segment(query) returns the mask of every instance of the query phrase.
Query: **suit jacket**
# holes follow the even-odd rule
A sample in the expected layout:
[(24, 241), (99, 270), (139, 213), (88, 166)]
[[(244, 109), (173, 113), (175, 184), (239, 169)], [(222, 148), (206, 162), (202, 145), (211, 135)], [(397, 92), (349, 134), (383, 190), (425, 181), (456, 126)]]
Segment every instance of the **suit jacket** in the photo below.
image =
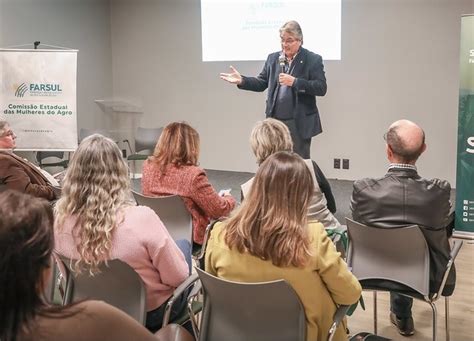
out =
[[(295, 57), (292, 63), (292, 71), (289, 73), (296, 78), (292, 88), (295, 103), (293, 114), (298, 131), (302, 138), (306, 139), (321, 133), (322, 129), (318, 109), (316, 103), (316, 96), (325, 96), (327, 87), (322, 57), (301, 47), (299, 52)], [(276, 52), (269, 55), (261, 72), (257, 77), (242, 77), (242, 82), (239, 88), (246, 90), (261, 92), (268, 88), (268, 92), (266, 104), (266, 116), (271, 118), (279, 87), (278, 78), (281, 69), (279, 63), (280, 52)]]
[(0, 151), (0, 183), (3, 183), (6, 188), (15, 190), (35, 196), (51, 200), (55, 200), (55, 194), (52, 187), (47, 180), (35, 166), (12, 153), (7, 151)]
[[(377, 179), (363, 179), (355, 182), (351, 202), (351, 209), (354, 220), (367, 225), (383, 228), (393, 228), (416, 224), (420, 227), (426, 239), (430, 252), (430, 292), (437, 292), (441, 283), (445, 268), (450, 256), (450, 246), (448, 240), (446, 228), (448, 221), (450, 209), (450, 185), (447, 181), (436, 179), (429, 180), (420, 177), (415, 169), (391, 168), (384, 177)], [(455, 269), (453, 264), (445, 286), (444, 295), (451, 295), (455, 285)]]

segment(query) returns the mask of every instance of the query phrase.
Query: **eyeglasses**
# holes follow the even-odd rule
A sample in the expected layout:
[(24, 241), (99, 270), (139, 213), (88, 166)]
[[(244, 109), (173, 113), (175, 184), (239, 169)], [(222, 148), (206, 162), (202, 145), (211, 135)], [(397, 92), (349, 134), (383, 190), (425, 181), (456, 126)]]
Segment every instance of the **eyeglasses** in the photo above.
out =
[(14, 134), (13, 130), (9, 130), (0, 137), (7, 137), (9, 136), (16, 137), (15, 132)]
[(386, 142), (387, 140), (387, 133), (384, 133), (383, 138)]
[(283, 44), (291, 45), (295, 43), (296, 42), (300, 41), (299, 39), (295, 39), (289, 38), (291, 39), (281, 39), (281, 44), (282, 44), (285, 45)]

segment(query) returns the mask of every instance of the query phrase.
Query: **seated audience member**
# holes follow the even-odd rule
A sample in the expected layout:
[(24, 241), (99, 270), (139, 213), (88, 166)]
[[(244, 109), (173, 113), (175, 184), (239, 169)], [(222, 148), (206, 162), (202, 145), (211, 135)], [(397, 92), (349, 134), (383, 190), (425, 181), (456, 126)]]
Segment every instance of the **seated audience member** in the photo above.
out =
[[(121, 152), (116, 144), (108, 138), (95, 134), (83, 140), (74, 154), (64, 179), (61, 199), (57, 201), (55, 229), (56, 251), (69, 258), (77, 260), (74, 266), (78, 272), (84, 270), (94, 273), (101, 262), (107, 259), (120, 259), (132, 267), (140, 276), (146, 287), (148, 312), (146, 325), (152, 332), (160, 328), (166, 303), (175, 288), (189, 276), (189, 268), (183, 253), (190, 261), (191, 249), (190, 241), (179, 241), (181, 251), (171, 237), (166, 228), (153, 210), (144, 206), (136, 206), (130, 199), (130, 183), (127, 166), (122, 158)], [(178, 314), (186, 306), (184, 296), (176, 307), (172, 315)]]
[[(313, 194), (314, 183), (306, 163), (296, 154), (288, 152), (277, 152), (266, 159), (258, 169), (253, 184), (241, 206), (226, 221), (216, 223), (211, 233), (206, 250), (205, 269), (211, 274), (229, 280), (249, 283), (284, 279), (291, 285), (298, 295), (304, 307), (307, 325), (307, 340), (322, 340), (326, 338), (338, 304), (349, 305), (357, 302), (361, 294), (361, 286), (349, 270), (326, 233), (323, 225), (318, 222), (309, 222), (306, 213)], [(344, 320), (337, 329), (334, 340), (347, 340), (346, 323)]]
[[(399, 120), (392, 124), (385, 135), (387, 157), (390, 163), (387, 174), (380, 178), (368, 178), (356, 181), (354, 184), (351, 202), (351, 208), (353, 219), (366, 225), (383, 228), (394, 228), (416, 224), (420, 227), (426, 239), (430, 252), (431, 263), (430, 276), (430, 292), (437, 292), (440, 286), (445, 269), (450, 256), (450, 248), (445, 227), (449, 224), (450, 200), (450, 185), (447, 181), (436, 179), (429, 180), (418, 175), (416, 164), (418, 157), (426, 150), (425, 137), (424, 131), (416, 124), (407, 120)], [(391, 293), (391, 320), (401, 334), (405, 336), (414, 334), (414, 325), (411, 309), (413, 300), (405, 296)], [(444, 295), (451, 295), (455, 285), (455, 270), (453, 265), (445, 286)]]
[(15, 190), (50, 200), (55, 200), (55, 194), (51, 185), (43, 173), (34, 165), (11, 152), (16, 146), (16, 135), (6, 121), (0, 119), (0, 184), (4, 184), (5, 188)]
[(228, 215), (235, 205), (235, 199), (229, 194), (219, 196), (210, 183), (204, 170), (197, 166), (200, 148), (199, 136), (196, 130), (186, 123), (182, 122), (174, 122), (165, 127), (159, 139), (152, 157), (145, 161), (143, 168), (142, 187), (143, 194), (150, 196), (180, 195), (192, 217), (193, 223), (193, 236), (194, 242), (201, 245), (204, 238), (205, 230), (211, 219), (216, 219)]
[(152, 341), (157, 339), (136, 321), (123, 312), (103, 302), (95, 301), (84, 301), (68, 306), (53, 306), (48, 304), (44, 296), (44, 289), (52, 271), (51, 256), (54, 244), (52, 208), (48, 202), (16, 191), (8, 190), (0, 194), (0, 341), (78, 341), (101, 340), (127, 341), (134, 340)]
[[(280, 121), (272, 118), (268, 118), (264, 120), (257, 122), (251, 133), (250, 142), (253, 151), (259, 165), (269, 156), (278, 151), (293, 151), (293, 145), (288, 127)], [(336, 211), (336, 205), (329, 183), (320, 169), (314, 161), (307, 159), (305, 162), (312, 176), (314, 185), (313, 193), (308, 210), (308, 218), (311, 220), (316, 220), (320, 222), (327, 228), (334, 228), (341, 225), (333, 215)], [(242, 198), (246, 197), (253, 182), (254, 177), (241, 186), (242, 192)]]

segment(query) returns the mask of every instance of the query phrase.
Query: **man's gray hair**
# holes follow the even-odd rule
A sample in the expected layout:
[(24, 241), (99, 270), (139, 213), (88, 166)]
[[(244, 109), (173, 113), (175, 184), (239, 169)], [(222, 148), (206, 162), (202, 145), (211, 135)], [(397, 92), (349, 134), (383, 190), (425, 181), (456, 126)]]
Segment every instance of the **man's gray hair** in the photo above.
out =
[(292, 20), (287, 22), (279, 29), (280, 35), (280, 36), (284, 34), (282, 33), (287, 33), (297, 38), (298, 39), (302, 42), (303, 42), (303, 35), (302, 30), (298, 22), (296, 21)]
[(6, 130), (5, 128), (8, 124), (8, 122), (4, 120), (0, 120), (0, 136), (3, 136), (5, 134)]
[(401, 158), (403, 162), (407, 163), (414, 162), (419, 158), (424, 149), (425, 139), (425, 135), (424, 131), (420, 128), (422, 133), (421, 135), (420, 144), (414, 148), (410, 148), (406, 145), (405, 141), (401, 138), (398, 132), (400, 126), (391, 126), (387, 132), (384, 136), (385, 140), (392, 150), (394, 154)]

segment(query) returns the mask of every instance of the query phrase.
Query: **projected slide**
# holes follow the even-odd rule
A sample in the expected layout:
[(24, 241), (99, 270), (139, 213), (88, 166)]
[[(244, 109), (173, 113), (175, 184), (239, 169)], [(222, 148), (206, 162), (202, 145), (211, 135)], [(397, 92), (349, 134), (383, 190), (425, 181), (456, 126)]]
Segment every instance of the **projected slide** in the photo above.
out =
[(341, 60), (341, 0), (285, 0), (280, 1), (252, 0), (201, 0), (202, 50), (202, 57), (203, 61), (265, 60), (268, 54), (280, 50), (280, 40), (278, 30), (286, 21), (295, 20), (299, 22), (302, 28), (304, 37), (303, 47), (321, 55), (326, 60)]

